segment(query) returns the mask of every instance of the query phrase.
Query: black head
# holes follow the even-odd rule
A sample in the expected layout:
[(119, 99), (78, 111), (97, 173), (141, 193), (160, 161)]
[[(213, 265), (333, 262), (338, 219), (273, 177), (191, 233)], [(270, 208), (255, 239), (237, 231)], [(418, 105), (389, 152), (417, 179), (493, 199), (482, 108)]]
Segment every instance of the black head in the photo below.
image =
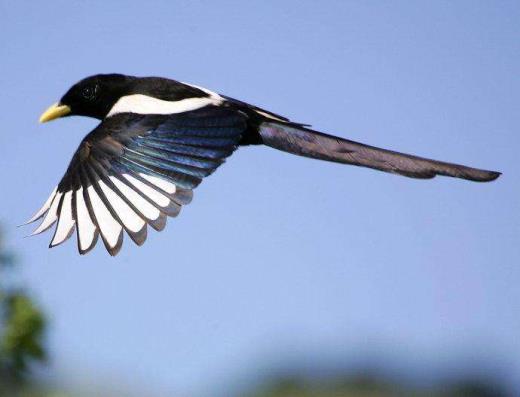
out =
[(102, 119), (107, 115), (112, 107), (121, 97), (130, 93), (132, 88), (135, 77), (118, 74), (99, 74), (83, 79), (71, 87), (58, 103), (49, 108), (40, 118), (41, 122), (49, 121), (59, 117), (63, 117), (73, 115), (79, 115)]

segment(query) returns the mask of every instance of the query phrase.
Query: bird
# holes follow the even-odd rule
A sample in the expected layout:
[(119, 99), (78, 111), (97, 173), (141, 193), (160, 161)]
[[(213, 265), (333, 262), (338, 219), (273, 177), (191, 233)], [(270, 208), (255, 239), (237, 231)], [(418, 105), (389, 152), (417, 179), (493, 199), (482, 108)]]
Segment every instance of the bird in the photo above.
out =
[(191, 202), (194, 190), (204, 178), (213, 173), (239, 146), (262, 145), (304, 157), (364, 167), (412, 178), (429, 179), (439, 175), (480, 182), (492, 181), (501, 176), (500, 172), (483, 170), (383, 149), (312, 130), (309, 125), (295, 122), (278, 114), (202, 87), (162, 77), (139, 77), (120, 74), (97, 74), (81, 80), (72, 86), (58, 102), (47, 109), (39, 118), (41, 123), (69, 116), (84, 116), (102, 120), (81, 142), (60, 181), (44, 204), (25, 224), (43, 219), (32, 235), (40, 234), (56, 224), (49, 248), (63, 243), (76, 231), (78, 252), (83, 255), (92, 250), (100, 237), (108, 253), (114, 256), (120, 251), (125, 233), (139, 247), (147, 238), (148, 226), (157, 231), (165, 229), (167, 217), (176, 217), (183, 206)]

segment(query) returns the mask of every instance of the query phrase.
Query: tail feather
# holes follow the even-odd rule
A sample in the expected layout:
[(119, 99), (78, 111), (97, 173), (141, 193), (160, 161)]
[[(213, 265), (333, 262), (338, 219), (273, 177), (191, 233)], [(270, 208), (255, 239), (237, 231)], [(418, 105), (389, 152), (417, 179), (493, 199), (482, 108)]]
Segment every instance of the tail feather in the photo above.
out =
[(481, 182), (488, 182), (496, 179), (502, 174), (499, 172), (483, 170), (456, 164), (433, 160), (383, 149), (325, 134), (305, 128), (281, 122), (263, 122), (259, 128), (259, 133), (265, 145), (284, 151), (298, 155), (317, 159), (365, 167), (414, 178), (428, 179), (440, 175)]

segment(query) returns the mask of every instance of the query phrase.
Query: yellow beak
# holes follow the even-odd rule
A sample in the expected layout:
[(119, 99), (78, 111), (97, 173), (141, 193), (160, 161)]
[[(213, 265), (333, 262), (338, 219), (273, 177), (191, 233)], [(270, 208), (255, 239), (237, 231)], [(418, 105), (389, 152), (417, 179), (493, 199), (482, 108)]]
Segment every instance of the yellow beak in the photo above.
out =
[(41, 116), (39, 120), (40, 123), (42, 123), (50, 121), (64, 116), (70, 113), (72, 109), (68, 106), (57, 103), (48, 108)]

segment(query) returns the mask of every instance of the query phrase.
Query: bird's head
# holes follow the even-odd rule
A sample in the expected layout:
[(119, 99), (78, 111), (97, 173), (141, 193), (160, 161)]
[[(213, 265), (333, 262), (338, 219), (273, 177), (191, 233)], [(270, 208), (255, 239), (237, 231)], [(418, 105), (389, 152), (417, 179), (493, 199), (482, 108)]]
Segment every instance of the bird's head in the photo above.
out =
[(91, 117), (99, 119), (103, 119), (109, 112), (115, 103), (123, 96), (128, 94), (131, 90), (135, 77), (118, 74), (100, 74), (94, 76), (88, 77), (73, 85), (66, 93), (59, 102), (48, 108), (40, 117), (40, 122), (47, 122), (62, 117), (76, 115)]

